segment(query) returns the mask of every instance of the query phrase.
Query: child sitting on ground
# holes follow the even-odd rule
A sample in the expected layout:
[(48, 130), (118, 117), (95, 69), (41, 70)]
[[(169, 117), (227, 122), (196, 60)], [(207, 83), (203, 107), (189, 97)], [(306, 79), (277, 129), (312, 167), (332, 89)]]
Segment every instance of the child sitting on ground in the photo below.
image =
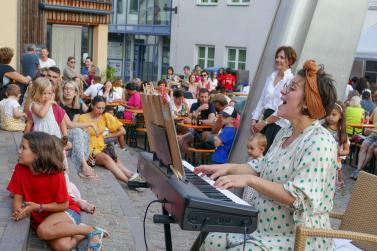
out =
[[(252, 168), (258, 173), (260, 173), (260, 170), (258, 168), (258, 163), (262, 160), (263, 156), (263, 154), (267, 146), (267, 141), (266, 136), (260, 133), (257, 133), (255, 134), (249, 138), (247, 146), (247, 150), (249, 158), (248, 165)], [(244, 190), (242, 198), (251, 205), (253, 206), (253, 202), (255, 194), (255, 190), (254, 189), (250, 187), (246, 187)]]
[(24, 119), (28, 116), (22, 111), (20, 104), (18, 102), (21, 96), (21, 92), (20, 87), (15, 84), (8, 84), (6, 92), (7, 98), (0, 101), (0, 110), (1, 128), (8, 131), (23, 131), (25, 128), (25, 123)]
[(24, 135), (19, 148), (19, 162), (16, 166), (7, 188), (13, 195), (13, 211), (12, 218), (17, 221), (21, 220), (31, 214), (32, 222), (32, 226), (36, 231), (37, 235), (43, 240), (47, 241), (53, 250), (70, 250), (76, 246), (83, 238), (88, 238), (88, 250), (99, 250), (102, 246), (102, 238), (107, 237), (108, 233), (103, 229), (86, 225), (81, 223), (80, 209), (76, 202), (68, 195), (66, 182), (64, 177), (63, 150), (61, 142), (55, 137), (43, 132), (33, 132)]
[(228, 162), (229, 156), (230, 151), (235, 137), (236, 131), (233, 124), (234, 120), (237, 116), (237, 113), (234, 107), (228, 106), (221, 112), (219, 114), (222, 118), (223, 127), (219, 133), (218, 136), (214, 136), (214, 145), (216, 148), (215, 152), (212, 156), (212, 164), (223, 164)]

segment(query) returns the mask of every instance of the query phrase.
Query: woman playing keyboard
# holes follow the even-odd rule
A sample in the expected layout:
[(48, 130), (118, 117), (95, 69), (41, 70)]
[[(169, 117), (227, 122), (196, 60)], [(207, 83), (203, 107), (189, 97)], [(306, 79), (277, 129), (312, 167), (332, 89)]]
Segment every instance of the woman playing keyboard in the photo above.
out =
[[(215, 185), (221, 188), (243, 188), (249, 186), (257, 191), (254, 201), (255, 208), (259, 210), (257, 230), (246, 237), (246, 243), (244, 243), (244, 234), (220, 233), (210, 233), (202, 245), (201, 250), (293, 250), (296, 225), (301, 225), (312, 228), (330, 228), (329, 212), (332, 211), (336, 172), (337, 145), (327, 130), (317, 121), (330, 113), (336, 100), (336, 92), (333, 78), (325, 73), (322, 67), (318, 69), (314, 60), (308, 60), (290, 83), (286, 85), (282, 92), (283, 104), (279, 107), (277, 116), (289, 120), (291, 127), (281, 129), (263, 160), (260, 161), (256, 169), (243, 164), (205, 165), (195, 168), (195, 173), (204, 173), (216, 180)], [(334, 250), (332, 239), (308, 238), (306, 250)]]

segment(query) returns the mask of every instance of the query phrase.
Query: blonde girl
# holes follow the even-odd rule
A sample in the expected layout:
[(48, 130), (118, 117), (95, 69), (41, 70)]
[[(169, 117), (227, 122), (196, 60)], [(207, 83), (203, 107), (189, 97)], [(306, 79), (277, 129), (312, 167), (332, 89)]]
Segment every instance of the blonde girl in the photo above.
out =
[(32, 102), (30, 106), (30, 110), (32, 118), (33, 126), (33, 131), (42, 131), (47, 133), (51, 135), (55, 135), (56, 137), (61, 138), (63, 132), (63, 135), (67, 135), (67, 129), (63, 122), (59, 125), (55, 118), (53, 110), (53, 105), (56, 104), (54, 90), (53, 86), (49, 80), (44, 78), (39, 77), (34, 81), (31, 96)]

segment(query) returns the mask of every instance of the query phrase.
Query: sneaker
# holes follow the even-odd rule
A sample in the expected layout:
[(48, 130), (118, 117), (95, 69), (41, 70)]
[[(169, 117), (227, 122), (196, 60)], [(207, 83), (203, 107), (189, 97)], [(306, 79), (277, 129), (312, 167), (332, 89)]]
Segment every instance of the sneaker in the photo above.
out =
[(140, 182), (145, 182), (145, 181), (138, 173), (134, 173), (129, 179), (129, 181)]
[(357, 169), (355, 170), (350, 174), (350, 178), (356, 180), (357, 179), (359, 174), (359, 170)]
[(125, 147), (124, 148), (120, 148), (120, 150), (125, 151), (129, 150)]

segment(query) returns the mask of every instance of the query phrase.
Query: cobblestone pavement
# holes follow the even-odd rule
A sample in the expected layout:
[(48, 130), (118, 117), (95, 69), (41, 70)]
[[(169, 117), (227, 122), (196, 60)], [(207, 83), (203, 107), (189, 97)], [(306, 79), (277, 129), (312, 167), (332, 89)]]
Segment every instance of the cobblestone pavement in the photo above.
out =
[[(104, 251), (117, 250), (145, 250), (144, 245), (142, 223), (145, 210), (148, 203), (156, 197), (147, 189), (140, 192), (131, 190), (112, 179), (109, 172), (97, 167), (96, 171), (101, 177), (101, 182), (95, 182), (81, 179), (79, 180), (72, 179), (79, 187), (84, 198), (96, 205), (96, 212), (93, 216), (84, 214), (83, 221), (93, 225), (101, 226), (109, 230), (111, 237), (104, 242)], [(0, 130), (0, 196), (7, 196), (5, 189), (11, 174), (11, 171), (17, 160), (16, 154), (9, 154), (9, 144), (13, 144), (12, 138), (10, 134)], [(164, 238), (162, 225), (157, 225), (152, 222), (153, 215), (161, 213), (161, 206), (156, 204), (151, 206), (146, 221), (146, 231), (149, 250), (165, 250)], [(197, 235), (197, 232), (182, 231), (178, 226), (172, 225), (172, 237), (174, 250), (188, 250)], [(344, 173), (346, 186), (341, 190), (336, 192), (334, 210), (343, 212), (347, 205), (350, 196), (354, 181), (348, 178), (353, 169), (350, 167), (346, 167)], [(125, 152), (117, 150), (120, 157), (127, 167), (135, 171), (137, 163), (139, 149), (130, 148)], [(45, 243), (37, 238), (34, 231), (30, 231), (28, 251), (33, 251), (50, 250)], [(3, 222), (6, 219), (0, 215), (0, 237), (4, 230)], [(333, 226), (337, 226), (336, 221)]]

